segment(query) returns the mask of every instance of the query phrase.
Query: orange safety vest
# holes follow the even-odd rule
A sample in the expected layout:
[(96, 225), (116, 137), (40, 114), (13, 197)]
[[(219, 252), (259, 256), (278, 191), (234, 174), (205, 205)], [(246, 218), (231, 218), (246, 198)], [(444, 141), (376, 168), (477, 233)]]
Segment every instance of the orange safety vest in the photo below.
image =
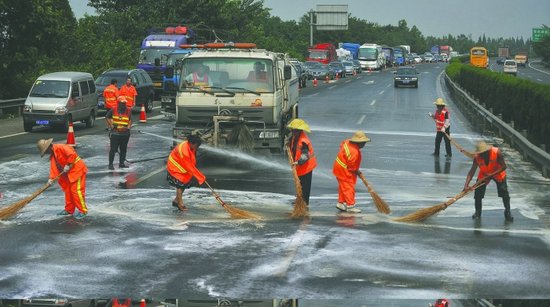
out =
[(340, 180), (349, 182), (355, 184), (357, 180), (356, 170), (358, 172), (362, 159), (362, 155), (360, 149), (357, 144), (352, 143), (349, 139), (342, 142), (342, 143), (338, 154), (333, 165), (333, 174)]
[(208, 75), (205, 73), (203, 76), (201, 81), (196, 73), (193, 73), (193, 80), (194, 86), (208, 86)]
[(86, 174), (88, 170), (84, 162), (78, 155), (72, 146), (64, 144), (52, 144), (52, 154), (50, 158), (50, 179), (52, 179), (62, 172), (63, 168), (67, 165), (71, 165), (71, 168), (67, 174), (63, 175), (68, 177), (69, 182), (75, 182), (81, 177)]
[[(497, 147), (492, 147), (489, 151), (489, 160), (488, 164), (485, 164), (485, 159), (482, 158), (480, 154), (475, 154), (475, 161), (479, 167), (478, 181), (479, 180), (496, 171), (502, 167), (502, 166), (497, 160), (498, 155), (500, 151)], [(506, 177), (506, 172), (502, 171), (492, 177), (498, 182), (502, 182)]]
[(113, 123), (113, 125), (116, 125), (116, 130), (128, 130), (130, 121), (130, 115), (131, 109), (127, 107), (126, 112), (122, 113), (118, 113), (118, 107), (117, 107), (113, 109), (112, 117)]
[(189, 141), (184, 141), (173, 149), (169, 156), (167, 164), (167, 169), (168, 173), (180, 181), (184, 183), (188, 183), (191, 179), (194, 176), (198, 181), (201, 185), (205, 181), (206, 177), (196, 168), (196, 152), (191, 147), (188, 142)]
[(447, 108), (443, 108), (440, 113), (436, 110), (434, 117), (436, 125), (436, 131), (442, 131), (440, 130), (444, 127), (446, 114), (449, 114), (449, 112)]
[(134, 86), (132, 85), (128, 86), (125, 84), (120, 88), (119, 93), (119, 97), (125, 97), (126, 101), (127, 107), (132, 108), (135, 104), (135, 98), (138, 94)]
[(105, 88), (103, 92), (103, 95), (105, 103), (105, 108), (109, 109), (115, 107), (117, 103), (117, 99), (119, 95), (119, 91), (116, 85), (112, 84), (111, 84)]
[(299, 135), (296, 143), (294, 134), (290, 140), (290, 149), (294, 156), (293, 161), (298, 161), (302, 153), (302, 144), (305, 143), (309, 151), (303, 154), (308, 155), (309, 159), (303, 164), (297, 164), (296, 167), (297, 175), (302, 176), (312, 171), (317, 165), (316, 156), (315, 158), (313, 147), (310, 141), (305, 132), (302, 131)]

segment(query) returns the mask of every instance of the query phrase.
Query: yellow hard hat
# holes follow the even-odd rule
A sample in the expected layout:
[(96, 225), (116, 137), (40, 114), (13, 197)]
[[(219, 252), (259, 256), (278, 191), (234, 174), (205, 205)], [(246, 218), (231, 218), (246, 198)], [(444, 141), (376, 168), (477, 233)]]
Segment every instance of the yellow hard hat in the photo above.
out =
[(311, 131), (308, 124), (303, 120), (298, 118), (293, 119), (287, 126), (290, 129), (301, 130), (310, 133)]
[(446, 105), (445, 101), (441, 98), (437, 98), (435, 102), (433, 103), (437, 106), (444, 106)]
[(350, 140), (352, 142), (360, 143), (365, 142), (370, 142), (370, 137), (369, 139), (363, 131), (356, 131), (353, 136)]
[(52, 143), (53, 142), (53, 138), (48, 138), (50, 139), (41, 139), (37, 142), (37, 146), (39, 150), (41, 157), (43, 157), (45, 153)]

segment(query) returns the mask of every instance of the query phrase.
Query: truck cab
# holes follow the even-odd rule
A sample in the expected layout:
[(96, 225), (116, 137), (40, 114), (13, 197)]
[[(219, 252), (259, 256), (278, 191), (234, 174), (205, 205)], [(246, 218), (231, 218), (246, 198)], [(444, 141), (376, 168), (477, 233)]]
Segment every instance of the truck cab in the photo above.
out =
[(176, 97), (176, 122), (173, 132), (174, 138), (184, 139), (188, 134), (199, 134), (203, 140), (215, 147), (236, 147), (243, 151), (267, 151), (271, 153), (282, 153), (287, 123), (298, 116), (299, 80), (295, 70), (291, 66), (289, 58), (286, 54), (277, 53), (255, 48), (254, 44), (240, 43), (209, 43), (182, 59), (180, 71), (181, 76)]

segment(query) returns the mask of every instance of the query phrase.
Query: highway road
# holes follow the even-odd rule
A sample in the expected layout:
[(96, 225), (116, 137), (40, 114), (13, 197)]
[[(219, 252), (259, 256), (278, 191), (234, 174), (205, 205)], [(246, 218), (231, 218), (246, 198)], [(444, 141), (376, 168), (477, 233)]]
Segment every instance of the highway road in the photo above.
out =
[[(525, 67), (518, 67), (518, 72), (517, 77), (529, 80), (537, 83), (544, 84), (550, 84), (550, 69), (544, 67), (539, 59), (535, 59), (530, 61)], [(490, 69), (494, 71), (501, 72), (503, 71), (503, 65), (496, 64), (496, 60), (490, 60)]]
[[(48, 190), (7, 221), (0, 221), (0, 298), (48, 296), (97, 297), (296, 298), (313, 301), (328, 299), (357, 301), (366, 298), (381, 300), (418, 299), (422, 307), (438, 298), (549, 298), (550, 236), (547, 214), (550, 182), (516, 152), (497, 138), (479, 133), (460, 113), (449, 96), (440, 78), (446, 63), (418, 64), (420, 88), (393, 88), (392, 71), (366, 73), (301, 89), (300, 114), (312, 127), (311, 138), (319, 164), (314, 173), (309, 219), (289, 219), (295, 192), (291, 172), (285, 157), (265, 157), (202, 146), (199, 152), (199, 167), (225, 202), (263, 216), (259, 221), (235, 220), (220, 206), (207, 188), (192, 188), (183, 194), (190, 211), (181, 214), (170, 205), (175, 192), (165, 181), (165, 160), (161, 158), (132, 164), (130, 170), (109, 172), (107, 168), (108, 139), (101, 121), (92, 130), (76, 124), (77, 150), (89, 167), (87, 195), (90, 215), (81, 221), (55, 215), (63, 206), (63, 194), (57, 186)], [(507, 160), (514, 223), (504, 222), (502, 204), (492, 183), (488, 188), (481, 222), (472, 221), (473, 197), (468, 195), (437, 215), (417, 224), (400, 223), (392, 219), (441, 202), (461, 191), (472, 161), (455, 150), (451, 159), (433, 157), (434, 124), (426, 114), (434, 109), (433, 100), (442, 96), (448, 103), (452, 118), (451, 134), (462, 146), (472, 150), (476, 141), (482, 138), (501, 147)], [(37, 139), (52, 137), (63, 143), (66, 135), (46, 129), (25, 133), (16, 121), (0, 121), (0, 206), (5, 206), (27, 196), (47, 181), (48, 163), (39, 156), (36, 146)], [(357, 199), (361, 214), (339, 213), (336, 208), (337, 184), (330, 170), (341, 141), (352, 136), (356, 130), (364, 130), (372, 140), (363, 150), (362, 171), (378, 193), (392, 208), (389, 217), (377, 212), (366, 188), (357, 182)], [(134, 127), (129, 146), (128, 160), (167, 156), (170, 150), (172, 121), (156, 111), (145, 122)]]

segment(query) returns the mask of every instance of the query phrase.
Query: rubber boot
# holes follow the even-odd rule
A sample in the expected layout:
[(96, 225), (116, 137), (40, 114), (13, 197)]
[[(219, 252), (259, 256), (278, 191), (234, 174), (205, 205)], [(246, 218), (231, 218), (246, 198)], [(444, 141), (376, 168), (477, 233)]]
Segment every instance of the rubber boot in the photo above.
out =
[(510, 198), (508, 197), (504, 197), (503, 200), (504, 207), (505, 209), (504, 213), (505, 219), (508, 222), (513, 222), (514, 219), (512, 215), (511, 216), (510, 205)]
[(475, 201), (475, 212), (472, 216), (472, 219), (479, 219), (481, 218), (482, 206), (482, 199), (480, 198), (476, 198)]

